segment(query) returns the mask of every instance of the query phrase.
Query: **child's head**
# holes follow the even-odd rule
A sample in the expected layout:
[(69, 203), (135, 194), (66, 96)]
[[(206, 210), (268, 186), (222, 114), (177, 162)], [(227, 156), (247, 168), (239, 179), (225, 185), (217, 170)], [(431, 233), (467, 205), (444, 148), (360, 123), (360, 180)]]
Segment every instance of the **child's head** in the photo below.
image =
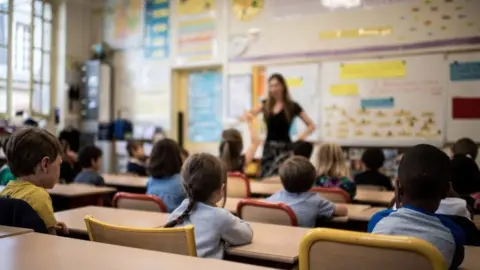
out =
[(166, 139), (158, 140), (154, 145), (151, 152), (149, 165), (148, 166), (148, 173), (154, 178), (160, 179), (170, 177), (180, 173), (182, 165), (181, 150), (177, 143), (171, 139)]
[(305, 158), (310, 159), (311, 156), (313, 151), (313, 144), (309, 142), (303, 141), (299, 140), (301, 141), (296, 141), (292, 146), (294, 156), (295, 155), (305, 157)]
[(44, 129), (30, 127), (28, 128), (22, 128), (14, 132), (10, 137), (5, 148), (5, 152), (9, 166), (14, 176), (20, 179), (30, 180), (37, 185), (47, 189), (52, 188), (59, 179), (60, 175), (60, 165), (62, 161), (61, 156), (61, 145), (57, 138)]
[(321, 145), (318, 151), (318, 156), (317, 160), (318, 164), (318, 175), (322, 175), (330, 177), (349, 177), (349, 170), (345, 156), (340, 146), (336, 144), (332, 143), (326, 143)]
[(144, 150), (143, 144), (137, 141), (129, 141), (127, 144), (126, 149), (128, 153), (129, 157), (133, 158), (142, 159), (143, 159), (145, 155)]
[[(458, 154), (453, 156), (452, 161), (452, 184), (454, 190), (464, 196), (467, 190), (464, 189), (468, 188), (468, 183), (475, 183), (480, 181), (480, 171), (478, 166), (474, 160), (466, 155), (462, 154)], [(473, 185), (471, 190), (475, 190), (474, 189)]]
[(385, 161), (385, 157), (384, 154), (382, 150), (378, 148), (369, 148), (363, 152), (361, 159), (366, 168), (370, 170), (379, 170), (383, 165)]
[(94, 145), (89, 145), (91, 146), (86, 146), (82, 148), (79, 152), (78, 157), (78, 162), (82, 169), (91, 169), (96, 171), (100, 170), (100, 169), (102, 165), (102, 150)]
[(205, 153), (198, 154), (195, 154), (189, 157), (183, 166), (181, 173), (183, 184), (189, 203), (185, 211), (176, 219), (166, 224), (165, 227), (172, 227), (183, 222), (187, 218), (197, 202), (204, 203), (210, 205), (215, 205), (224, 195), (225, 190), (224, 189), (227, 176), (227, 171), (222, 161), (213, 155)]
[(474, 141), (472, 139), (468, 138), (461, 138), (455, 142), (451, 149), (453, 155), (460, 154), (469, 155), (472, 159), (476, 159), (478, 154), (478, 147)]
[(399, 166), (397, 187), (398, 195), (401, 200), (402, 205), (410, 205), (424, 209), (431, 212), (435, 212), (438, 207), (441, 200), (446, 197), (450, 187), (450, 183), (452, 175), (452, 166), (451, 161), (447, 155), (439, 149), (433, 146), (424, 144), (420, 144), (408, 149), (404, 154)]
[(235, 129), (227, 129), (222, 132), (222, 138), (219, 151), (220, 153), (220, 157), (224, 163), (228, 171), (235, 171), (238, 167), (239, 157), (241, 156), (243, 149), (243, 144), (242, 137), (239, 131)]
[(316, 178), (316, 172), (315, 168), (307, 158), (300, 156), (293, 156), (286, 160), (281, 166), (279, 170), (279, 175), (282, 183), (285, 190), (291, 193), (301, 193), (306, 192), (311, 189)]

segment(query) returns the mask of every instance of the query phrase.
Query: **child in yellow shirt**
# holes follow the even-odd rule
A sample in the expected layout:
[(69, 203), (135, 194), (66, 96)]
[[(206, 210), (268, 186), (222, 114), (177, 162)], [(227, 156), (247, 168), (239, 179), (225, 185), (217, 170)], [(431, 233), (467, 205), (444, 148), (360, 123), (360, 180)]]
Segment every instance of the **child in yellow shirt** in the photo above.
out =
[(56, 221), (53, 210), (52, 201), (46, 189), (52, 188), (59, 179), (61, 159), (61, 146), (59, 141), (51, 134), (45, 130), (37, 128), (23, 128), (13, 133), (9, 139), (6, 146), (6, 155), (10, 169), (17, 178), (15, 181), (10, 181), (6, 187), (0, 192), (0, 196), (23, 200), (30, 205), (44, 222), (49, 232), (55, 234), (57, 229), (61, 229), (64, 233), (68, 233), (67, 227), (62, 223)]

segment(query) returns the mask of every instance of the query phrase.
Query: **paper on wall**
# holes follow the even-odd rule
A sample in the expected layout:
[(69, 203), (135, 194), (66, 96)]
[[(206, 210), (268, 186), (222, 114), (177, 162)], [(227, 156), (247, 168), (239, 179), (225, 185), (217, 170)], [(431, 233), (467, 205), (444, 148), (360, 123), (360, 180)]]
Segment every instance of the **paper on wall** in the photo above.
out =
[(402, 78), (406, 76), (406, 66), (405, 61), (399, 60), (393, 61), (377, 61), (367, 62), (353, 63), (341, 64), (340, 69), (340, 79), (369, 79), (392, 78)]

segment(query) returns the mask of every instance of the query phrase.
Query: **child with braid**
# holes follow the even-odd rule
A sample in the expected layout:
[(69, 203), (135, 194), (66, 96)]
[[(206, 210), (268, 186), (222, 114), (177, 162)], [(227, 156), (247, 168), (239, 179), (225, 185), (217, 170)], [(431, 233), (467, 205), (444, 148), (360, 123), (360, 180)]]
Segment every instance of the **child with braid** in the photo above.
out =
[(253, 236), (253, 232), (249, 224), (231, 214), (225, 209), (217, 207), (217, 203), (221, 200), (224, 194), (224, 188), (227, 176), (227, 172), (225, 166), (219, 159), (212, 155), (204, 153), (193, 155), (187, 159), (182, 169), (181, 174), (183, 180), (182, 184), (186, 192), (187, 198), (181, 204), (168, 218), (168, 223), (164, 226), (167, 228), (192, 224), (194, 226), (197, 254), (200, 257), (222, 259), (224, 254), (224, 244), (237, 245), (241, 245), (251, 243)]

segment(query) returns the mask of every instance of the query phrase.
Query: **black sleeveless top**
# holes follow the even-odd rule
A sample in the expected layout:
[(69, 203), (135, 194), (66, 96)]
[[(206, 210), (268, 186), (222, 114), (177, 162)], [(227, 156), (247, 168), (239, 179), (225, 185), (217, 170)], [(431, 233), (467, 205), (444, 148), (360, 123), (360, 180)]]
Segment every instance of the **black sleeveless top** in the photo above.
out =
[[(266, 140), (270, 141), (291, 142), (289, 131), (295, 117), (299, 115), (304, 109), (297, 103), (293, 101), (293, 108), (291, 118), (288, 122), (283, 108), (279, 113), (275, 114), (271, 114), (266, 120), (267, 132)], [(264, 107), (267, 101), (263, 101)]]

